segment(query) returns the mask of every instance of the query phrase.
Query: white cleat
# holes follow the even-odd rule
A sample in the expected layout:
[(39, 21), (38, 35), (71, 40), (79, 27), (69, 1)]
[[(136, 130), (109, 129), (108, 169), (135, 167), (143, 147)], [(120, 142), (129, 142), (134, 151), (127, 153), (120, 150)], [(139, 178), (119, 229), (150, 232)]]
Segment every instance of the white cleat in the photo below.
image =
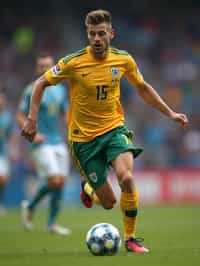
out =
[(54, 224), (50, 226), (49, 225), (48, 230), (51, 234), (52, 233), (65, 236), (70, 234), (71, 232), (71, 230), (69, 229), (56, 224)]
[(33, 230), (32, 217), (32, 213), (28, 208), (28, 202), (29, 201), (26, 200), (22, 201), (21, 206), (21, 215), (22, 223), (25, 229), (29, 231), (32, 231)]

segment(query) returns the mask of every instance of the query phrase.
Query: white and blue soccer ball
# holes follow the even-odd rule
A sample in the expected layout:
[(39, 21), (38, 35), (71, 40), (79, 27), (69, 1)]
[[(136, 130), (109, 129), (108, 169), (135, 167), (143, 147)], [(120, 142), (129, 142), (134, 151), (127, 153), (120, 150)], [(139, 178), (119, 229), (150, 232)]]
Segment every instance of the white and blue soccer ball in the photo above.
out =
[(87, 233), (86, 238), (87, 247), (92, 254), (96, 256), (113, 255), (115, 255), (119, 250), (121, 243), (121, 239), (120, 234), (117, 228), (111, 224), (107, 223), (100, 223), (91, 227)]

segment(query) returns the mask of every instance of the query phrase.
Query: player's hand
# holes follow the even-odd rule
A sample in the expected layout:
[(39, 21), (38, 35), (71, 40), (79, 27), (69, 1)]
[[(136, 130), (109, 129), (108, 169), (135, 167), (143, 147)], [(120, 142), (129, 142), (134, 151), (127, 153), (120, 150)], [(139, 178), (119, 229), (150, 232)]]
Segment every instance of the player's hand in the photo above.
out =
[(21, 131), (21, 135), (25, 137), (28, 141), (32, 142), (33, 141), (35, 136), (37, 133), (37, 121), (30, 118), (27, 118), (27, 120), (24, 125)]
[(179, 113), (173, 113), (171, 117), (173, 121), (174, 120), (176, 122), (180, 123), (180, 125), (184, 128), (186, 127), (189, 121), (188, 120), (187, 116), (185, 114)]
[(44, 142), (45, 140), (45, 136), (44, 135), (40, 133), (36, 133), (35, 138), (34, 136), (33, 142), (36, 144), (40, 144)]

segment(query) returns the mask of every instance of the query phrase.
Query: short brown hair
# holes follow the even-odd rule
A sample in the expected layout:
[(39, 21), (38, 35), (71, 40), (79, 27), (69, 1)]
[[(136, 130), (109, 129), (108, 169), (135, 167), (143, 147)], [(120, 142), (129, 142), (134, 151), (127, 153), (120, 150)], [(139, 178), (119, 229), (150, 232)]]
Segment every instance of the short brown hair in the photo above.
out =
[(99, 10), (90, 11), (86, 16), (85, 21), (86, 28), (89, 24), (93, 25), (97, 25), (101, 23), (105, 23), (112, 24), (112, 17), (110, 12), (108, 11), (99, 9)]
[(53, 59), (53, 56), (51, 52), (47, 51), (40, 51), (37, 55), (37, 59), (40, 58), (52, 57)]

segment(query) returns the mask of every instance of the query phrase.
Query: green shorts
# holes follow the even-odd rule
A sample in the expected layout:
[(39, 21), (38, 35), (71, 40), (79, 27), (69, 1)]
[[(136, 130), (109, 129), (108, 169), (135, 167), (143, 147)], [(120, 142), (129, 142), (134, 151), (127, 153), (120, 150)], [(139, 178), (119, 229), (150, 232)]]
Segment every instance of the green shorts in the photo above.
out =
[(107, 179), (111, 162), (113, 160), (119, 155), (124, 152), (128, 151), (132, 152), (134, 157), (136, 157), (144, 150), (140, 148), (136, 148), (133, 144), (132, 139), (133, 135), (131, 130), (130, 132), (125, 126), (120, 126), (104, 134), (97, 137), (93, 140), (89, 142), (71, 142), (71, 151), (72, 155), (75, 160), (80, 171), (83, 176), (87, 177), (88, 181), (93, 188), (96, 189), (102, 185)]

